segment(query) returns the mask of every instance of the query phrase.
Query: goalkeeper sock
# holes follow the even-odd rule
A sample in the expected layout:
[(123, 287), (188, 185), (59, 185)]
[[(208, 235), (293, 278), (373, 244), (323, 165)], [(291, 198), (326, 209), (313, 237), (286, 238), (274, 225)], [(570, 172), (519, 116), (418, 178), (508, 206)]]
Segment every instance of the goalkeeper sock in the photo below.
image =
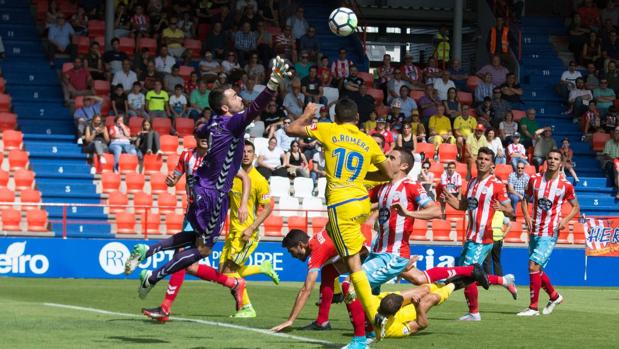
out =
[(242, 267), (239, 271), (239, 273), (242, 278), (247, 278), (245, 277), (261, 273), (260, 267), (255, 265), (249, 265), (251, 266), (246, 266)]
[(433, 291), (432, 292), (432, 293), (437, 294), (440, 298), (440, 300), (438, 304), (441, 304), (446, 301), (453, 292), (455, 288), (455, 284), (450, 283), (437, 289)]
[[(249, 305), (251, 305), (251, 301), (250, 300), (247, 292), (247, 288), (245, 288), (242, 295), (243, 299), (243, 303), (242, 306)], [(235, 273), (226, 273), (225, 275), (231, 278), (235, 278), (238, 279), (242, 278), (240, 274), (237, 272), (233, 272)]]
[(180, 290), (185, 278), (186, 272), (185, 268), (171, 275), (164, 298), (163, 302), (161, 303), (161, 307), (165, 312), (169, 313), (172, 305)]
[(350, 274), (350, 277), (356, 292), (357, 297), (363, 306), (366, 315), (368, 319), (373, 320), (378, 310), (379, 306), (379, 302), (377, 297), (373, 296), (371, 290), (370, 284), (364, 271), (360, 270), (361, 271), (354, 272)]

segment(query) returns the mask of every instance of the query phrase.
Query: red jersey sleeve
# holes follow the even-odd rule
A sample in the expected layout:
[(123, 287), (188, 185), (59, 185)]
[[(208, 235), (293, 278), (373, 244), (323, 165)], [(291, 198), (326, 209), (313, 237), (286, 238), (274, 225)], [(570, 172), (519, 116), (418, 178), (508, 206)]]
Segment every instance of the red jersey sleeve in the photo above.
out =
[(180, 156), (179, 157), (178, 162), (174, 170), (174, 174), (177, 176), (180, 176), (185, 173), (185, 167), (186, 159), (190, 153), (189, 154), (188, 150), (183, 150)]
[(413, 205), (414, 209), (423, 208), (427, 206), (433, 202), (433, 201), (422, 186), (415, 183), (408, 183), (406, 186), (406, 193), (408, 202), (415, 204)]
[(576, 198), (574, 188), (572, 184), (566, 181), (565, 182), (565, 189), (564, 200), (571, 201), (575, 199)]
[(333, 257), (337, 256), (337, 252), (333, 243), (324, 230), (319, 233), (314, 235), (309, 242), (309, 246), (311, 250), (309, 259), (308, 260), (308, 271), (313, 271), (320, 270), (324, 264), (328, 262)]
[(378, 199), (379, 193), (383, 185), (379, 185), (372, 188), (368, 191), (368, 193), (371, 203), (378, 202)]
[(531, 176), (529, 179), (527, 186), (525, 190), (525, 196), (531, 198), (533, 197), (534, 189), (533, 191), (535, 176)]
[(494, 199), (495, 199), (501, 203), (503, 203), (507, 201), (509, 201), (509, 197), (507, 196), (506, 185), (501, 182), (497, 179), (494, 184)]

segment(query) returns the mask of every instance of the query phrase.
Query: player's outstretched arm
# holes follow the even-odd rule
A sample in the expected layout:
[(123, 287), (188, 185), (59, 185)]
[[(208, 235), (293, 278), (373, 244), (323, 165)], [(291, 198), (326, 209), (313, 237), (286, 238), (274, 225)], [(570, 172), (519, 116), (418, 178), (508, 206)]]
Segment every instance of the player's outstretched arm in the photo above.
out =
[(415, 211), (411, 211), (403, 207), (399, 202), (392, 205), (393, 208), (397, 209), (399, 215), (413, 218), (426, 220), (439, 219), (442, 217), (442, 213), (440, 207), (433, 204), (429, 204), (419, 210)]
[(239, 167), (239, 170), (236, 175), (236, 176), (242, 180), (242, 192), (241, 203), (239, 207), (238, 212), (239, 222), (242, 223), (248, 218), (248, 206), (249, 194), (251, 186), (250, 179), (246, 171)]
[(309, 271), (306, 278), (305, 282), (303, 286), (300, 290), (295, 300), (295, 303), (291, 312), (288, 319), (284, 322), (270, 329), (272, 330), (270, 331), (279, 332), (293, 325), (294, 322), (304, 307), (311, 294), (313, 288), (316, 282), (318, 271)]
[(313, 103), (308, 103), (308, 105), (306, 106), (302, 115), (291, 123), (286, 129), (286, 134), (291, 137), (308, 137), (305, 127), (311, 125), (312, 120), (316, 114), (317, 105)]
[(378, 168), (378, 171), (367, 172), (365, 178), (366, 180), (371, 181), (375, 181), (379, 182), (390, 181), (393, 179), (393, 174), (390, 169), (391, 167), (390, 160), (386, 158), (386, 160), (374, 165)]

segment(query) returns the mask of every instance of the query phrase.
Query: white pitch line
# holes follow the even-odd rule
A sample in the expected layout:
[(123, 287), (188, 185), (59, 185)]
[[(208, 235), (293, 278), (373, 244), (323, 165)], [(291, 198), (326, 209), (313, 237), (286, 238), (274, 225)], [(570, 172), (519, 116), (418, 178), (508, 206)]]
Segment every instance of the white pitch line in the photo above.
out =
[[(169, 318), (173, 320), (197, 323), (206, 325), (222, 327), (259, 333), (265, 335), (299, 341), (311, 343), (334, 345), (332, 342), (304, 337), (274, 332), (264, 329), (255, 328), (233, 324), (197, 319), (172, 316)], [(142, 316), (133, 314), (109, 311), (101, 309), (71, 305), (52, 303), (43, 303), (43, 305), (51, 307), (61, 308), (107, 315), (119, 316), (135, 318), (142, 318)]]

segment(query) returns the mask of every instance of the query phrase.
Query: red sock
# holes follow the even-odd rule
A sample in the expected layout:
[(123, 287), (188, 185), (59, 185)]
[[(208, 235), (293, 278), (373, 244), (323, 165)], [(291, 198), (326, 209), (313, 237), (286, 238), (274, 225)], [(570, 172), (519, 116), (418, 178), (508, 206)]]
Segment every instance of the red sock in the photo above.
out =
[[(365, 337), (366, 334), (365, 329), (366, 322), (365, 321), (365, 313), (363, 308), (359, 300), (355, 299), (352, 303), (346, 305), (348, 311), (349, 317), (354, 329), (354, 336), (361, 337)], [(347, 282), (342, 283), (342, 291), (345, 296), (349, 293), (350, 284)]]
[(169, 312), (174, 301), (180, 290), (185, 278), (186, 272), (187, 270), (183, 269), (172, 274), (169, 280), (167, 289), (165, 295), (164, 299), (161, 305), (162, 309), (166, 312)]
[(196, 273), (195, 276), (201, 278), (202, 280), (215, 282), (229, 288), (232, 288), (236, 286), (236, 281), (235, 279), (217, 271), (217, 270), (211, 267), (206, 265), (200, 264)]
[(535, 272), (530, 272), (530, 304), (529, 308), (531, 309), (538, 310), (539, 293), (541, 286), (542, 282), (540, 272), (539, 271)]
[(323, 325), (329, 321), (329, 314), (334, 292), (334, 280), (339, 274), (335, 268), (331, 265), (328, 265), (321, 269), (321, 278), (320, 291), (321, 299), (318, 314), (315, 322), (319, 325)]
[(471, 284), (465, 288), (464, 292), (467, 302), (469, 309), (469, 313), (473, 314), (479, 312), (478, 305), (478, 293), (477, 284), (473, 283)]
[(473, 266), (458, 266), (456, 267), (436, 267), (425, 271), (426, 278), (428, 283), (432, 283), (436, 281), (448, 278), (455, 276), (461, 276), (470, 277), (473, 270)]
[(489, 283), (492, 285), (503, 285), (503, 277), (501, 276), (493, 275), (489, 274), (488, 277)]
[(541, 278), (541, 284), (543, 288), (549, 296), (551, 300), (555, 300), (558, 298), (558, 294), (552, 285), (547, 273), (543, 272), (540, 272)]

